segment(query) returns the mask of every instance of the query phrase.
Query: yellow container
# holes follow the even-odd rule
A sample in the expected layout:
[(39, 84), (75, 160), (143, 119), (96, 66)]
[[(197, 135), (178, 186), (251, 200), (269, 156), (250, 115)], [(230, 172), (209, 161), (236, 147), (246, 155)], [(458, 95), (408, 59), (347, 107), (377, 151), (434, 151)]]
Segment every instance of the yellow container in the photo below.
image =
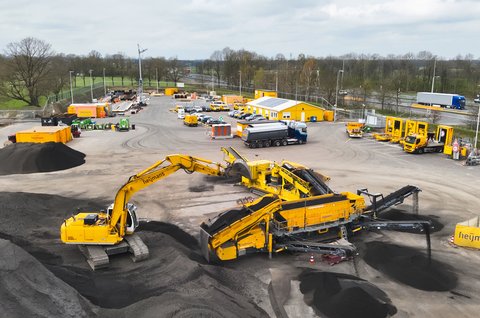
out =
[(478, 249), (480, 248), (480, 232), (479, 215), (473, 218), (464, 222), (458, 223), (455, 228), (454, 240), (454, 244), (460, 246), (466, 247), (470, 247)]
[(466, 157), (467, 155), (467, 150), (469, 150), (465, 147), (460, 147), (460, 153), (461, 157)]
[(178, 88), (165, 88), (165, 95), (170, 96), (175, 95), (173, 94), (178, 93), (179, 89), (178, 91)]
[(72, 140), (71, 132), (71, 128), (68, 126), (38, 126), (32, 128), (28, 130), (20, 131), (16, 133), (16, 138), (17, 142), (22, 143), (30, 142), (35, 143), (58, 142), (66, 143)]
[(327, 121), (334, 121), (334, 112), (332, 111), (325, 110), (324, 113), (324, 120)]

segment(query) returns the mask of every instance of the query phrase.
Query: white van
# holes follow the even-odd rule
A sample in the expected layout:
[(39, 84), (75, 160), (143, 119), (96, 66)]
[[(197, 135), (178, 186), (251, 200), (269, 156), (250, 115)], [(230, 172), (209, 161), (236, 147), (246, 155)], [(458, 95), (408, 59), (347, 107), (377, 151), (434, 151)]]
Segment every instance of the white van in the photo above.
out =
[(177, 113), (178, 115), (178, 119), (184, 119), (185, 117), (185, 109), (181, 108), (179, 108)]

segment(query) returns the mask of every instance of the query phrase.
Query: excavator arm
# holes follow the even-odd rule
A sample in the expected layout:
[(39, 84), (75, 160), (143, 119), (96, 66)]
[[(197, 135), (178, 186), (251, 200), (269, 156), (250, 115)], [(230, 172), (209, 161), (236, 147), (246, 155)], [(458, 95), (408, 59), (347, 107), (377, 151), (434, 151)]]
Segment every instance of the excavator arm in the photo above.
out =
[(167, 177), (180, 169), (182, 169), (189, 173), (197, 172), (208, 175), (221, 176), (225, 174), (225, 167), (219, 163), (197, 157), (190, 156), (179, 154), (172, 154), (139, 173), (130, 177), (127, 183), (122, 186), (117, 193), (114, 202), (112, 213), (110, 217), (109, 224), (114, 228), (120, 220), (119, 229), (119, 234), (122, 238), (125, 234), (125, 227), (127, 216), (126, 204), (136, 192), (154, 183)]

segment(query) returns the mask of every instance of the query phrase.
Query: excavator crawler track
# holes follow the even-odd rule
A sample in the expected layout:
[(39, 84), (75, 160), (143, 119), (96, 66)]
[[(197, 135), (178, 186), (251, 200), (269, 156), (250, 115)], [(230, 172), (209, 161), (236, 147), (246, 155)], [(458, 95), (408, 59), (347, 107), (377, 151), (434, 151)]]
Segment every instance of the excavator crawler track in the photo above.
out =
[(129, 246), (129, 252), (133, 254), (131, 257), (134, 262), (138, 262), (147, 259), (149, 256), (149, 252), (148, 248), (141, 238), (137, 235), (135, 234), (131, 234), (133, 235), (129, 235), (124, 238), (127, 242)]
[(87, 262), (92, 269), (95, 270), (108, 267), (109, 265), (109, 258), (106, 252), (102, 246), (92, 245), (79, 245), (80, 250), (86, 258)]

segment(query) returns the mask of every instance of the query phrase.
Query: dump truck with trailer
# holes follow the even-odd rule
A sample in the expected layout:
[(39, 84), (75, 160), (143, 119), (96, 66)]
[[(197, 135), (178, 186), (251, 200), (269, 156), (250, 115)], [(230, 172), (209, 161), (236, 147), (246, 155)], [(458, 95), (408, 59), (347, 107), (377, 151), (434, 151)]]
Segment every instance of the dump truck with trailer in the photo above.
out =
[(466, 101), (465, 98), (466, 97), (456, 94), (434, 93), (424, 92), (417, 92), (417, 103), (423, 105), (437, 105), (443, 107), (464, 110)]
[(245, 145), (251, 148), (257, 148), (275, 146), (286, 146), (292, 144), (302, 144), (307, 142), (307, 127), (305, 123), (292, 121), (288, 123), (281, 122), (261, 125), (252, 125), (244, 129), (242, 133), (242, 140), (244, 141)]

